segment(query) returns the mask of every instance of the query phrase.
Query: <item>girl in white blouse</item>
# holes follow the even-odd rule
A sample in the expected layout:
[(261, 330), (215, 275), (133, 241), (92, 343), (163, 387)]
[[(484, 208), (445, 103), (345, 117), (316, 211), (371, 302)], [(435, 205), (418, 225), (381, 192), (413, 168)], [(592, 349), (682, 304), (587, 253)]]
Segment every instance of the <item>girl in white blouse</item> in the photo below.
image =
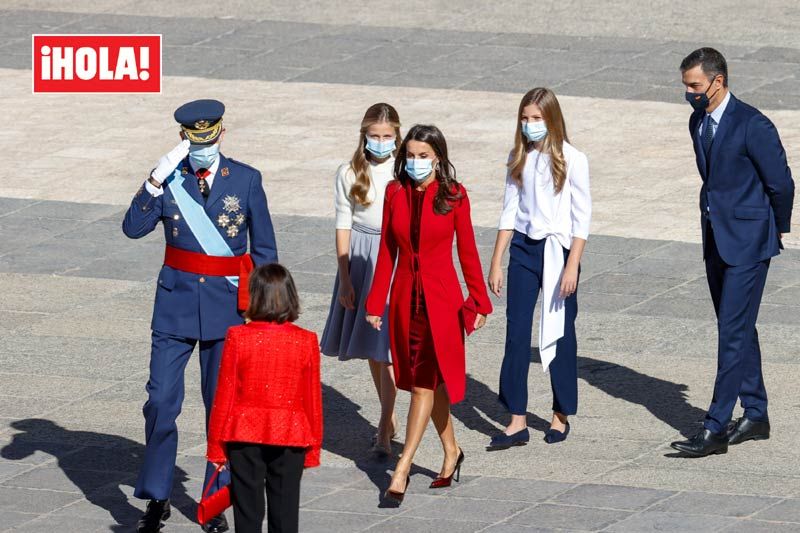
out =
[(501, 370), (499, 399), (511, 413), (511, 421), (504, 432), (492, 438), (489, 449), (502, 449), (527, 443), (530, 437), (527, 427), (527, 378), (530, 359), (531, 333), (534, 308), (541, 288), (543, 299), (539, 336), (539, 349), (544, 372), (549, 370), (553, 394), (553, 413), (551, 426), (543, 438), (548, 444), (563, 441), (569, 433), (568, 417), (577, 412), (577, 343), (575, 333), (575, 321), (577, 314), (577, 291), (581, 257), (588, 237), (591, 212), (588, 163), (585, 155), (569, 144), (562, 112), (555, 94), (547, 88), (536, 88), (526, 94), (519, 105), (514, 146), (509, 158), (504, 203), (488, 279), (490, 290), (499, 297), (503, 286), (502, 257), (510, 242), (507, 300), (507, 326), (505, 352)]
[[(341, 360), (367, 359), (381, 406), (381, 417), (372, 443), (374, 451), (384, 454), (391, 454), (391, 440), (397, 429), (394, 409), (396, 390), (390, 366), (388, 327), (378, 332), (365, 321), (365, 301), (371, 286), (379, 248), (385, 188), (392, 179), (396, 149), (402, 141), (399, 117), (396, 110), (389, 104), (379, 102), (367, 109), (361, 124), (359, 141), (351, 161), (340, 166), (335, 177), (336, 243), (338, 262), (338, 275), (335, 283), (328, 317), (321, 341), (321, 352), (327, 355), (336, 356)], [(386, 311), (382, 320), (387, 321)]]

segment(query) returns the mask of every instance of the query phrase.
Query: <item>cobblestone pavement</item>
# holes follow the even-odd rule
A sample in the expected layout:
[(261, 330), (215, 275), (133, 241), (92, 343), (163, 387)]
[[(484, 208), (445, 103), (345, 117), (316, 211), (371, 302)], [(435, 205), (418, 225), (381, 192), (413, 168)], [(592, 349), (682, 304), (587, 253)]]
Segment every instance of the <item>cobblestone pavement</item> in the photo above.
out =
[[(467, 399), (453, 408), (457, 434), (466, 455), (462, 481), (443, 493), (426, 489), (443, 460), (433, 429), (426, 434), (416, 460), (408, 498), (399, 510), (378, 506), (394, 463), (373, 457), (368, 450), (378, 413), (366, 363), (323, 360), (326, 431), (322, 465), (304, 476), (301, 532), (400, 531), (800, 531), (800, 432), (797, 428), (800, 330), (800, 231), (788, 237), (789, 249), (772, 263), (759, 318), (765, 377), (771, 400), (772, 439), (733, 447), (727, 455), (698, 460), (676, 459), (667, 443), (698, 428), (712, 393), (717, 333), (701, 260), (696, 199), (699, 184), (686, 132), (687, 109), (677, 77), (677, 63), (709, 33), (700, 15), (721, 8), (737, 16), (715, 20), (716, 45), (730, 58), (733, 91), (748, 102), (762, 106), (779, 127), (791, 164), (800, 162), (800, 13), (793, 2), (673, 2), (668, 9), (655, 2), (500, 2), (408, 0), (395, 16), (341, 2), (193, 2), (192, 17), (176, 2), (5, 0), (0, 8), (0, 100), (8, 117), (0, 152), (0, 364), (0, 531), (130, 531), (143, 506), (131, 494), (144, 443), (143, 415), (154, 280), (164, 252), (160, 235), (129, 242), (120, 231), (121, 216), (142, 175), (176, 138), (170, 111), (184, 100), (209, 95), (228, 103), (226, 153), (263, 169), (283, 262), (294, 272), (304, 305), (300, 325), (322, 332), (335, 273), (331, 188), (333, 170), (352, 150), (356, 125), (365, 106), (384, 99), (397, 104), (405, 125), (432, 120), (443, 127), (473, 202), (476, 235), (484, 265), (488, 265), (500, 204), (502, 169), (519, 94), (537, 83), (552, 85), (562, 98), (574, 143), (590, 155), (595, 214), (581, 279), (578, 317), (580, 406), (567, 443), (549, 447), (540, 440), (550, 414), (548, 380), (534, 361), (530, 375), (531, 444), (506, 452), (484, 452), (489, 436), (507, 421), (496, 397), (505, 326), (505, 300), (500, 298), (486, 328), (469, 338)], [(158, 96), (34, 96), (30, 94), (30, 33), (154, 32), (164, 34), (165, 90)], [(165, 531), (199, 530), (192, 520), (200, 487), (205, 449), (198, 366), (189, 364), (172, 516)], [(403, 421), (409, 398), (401, 392), (397, 407)]]

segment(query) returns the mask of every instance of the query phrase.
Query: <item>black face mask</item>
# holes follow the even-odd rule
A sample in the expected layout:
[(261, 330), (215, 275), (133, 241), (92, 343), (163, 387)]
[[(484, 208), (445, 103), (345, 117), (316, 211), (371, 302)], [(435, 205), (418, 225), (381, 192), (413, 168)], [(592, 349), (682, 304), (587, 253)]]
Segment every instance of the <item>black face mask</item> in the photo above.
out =
[[(692, 106), (695, 111), (699, 111), (704, 110), (708, 107), (710, 99), (714, 97), (718, 93), (719, 89), (710, 97), (706, 94), (708, 89), (702, 93), (685, 92), (685, 97), (686, 101)], [(711, 86), (710, 84), (709, 88), (710, 90)]]

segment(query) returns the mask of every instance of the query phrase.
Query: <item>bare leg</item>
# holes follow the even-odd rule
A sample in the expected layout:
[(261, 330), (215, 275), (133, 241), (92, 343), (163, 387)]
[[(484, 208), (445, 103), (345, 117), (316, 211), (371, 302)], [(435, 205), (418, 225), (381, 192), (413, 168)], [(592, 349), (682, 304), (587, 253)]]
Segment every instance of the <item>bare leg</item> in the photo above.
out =
[(381, 414), (378, 426), (377, 437), (377, 444), (389, 450), (391, 449), (391, 439), (396, 430), (396, 420), (394, 412), (394, 408), (396, 396), (396, 388), (392, 374), (391, 365), (375, 361), (370, 359), (369, 364), (372, 377), (381, 405)]
[(510, 422), (504, 431), (506, 435), (512, 435), (527, 428), (527, 415), (520, 415), (512, 414)]
[(562, 414), (554, 411), (553, 416), (551, 423), (551, 429), (554, 429), (563, 433), (565, 431), (568, 420), (567, 416)]
[(456, 441), (450, 411), (450, 403), (449, 396), (444, 386), (440, 385), (435, 392), (432, 412), (431, 417), (441, 440), (444, 452), (444, 458), (442, 468), (439, 475), (441, 477), (446, 477), (452, 475), (459, 455), (459, 448)]
[(404, 492), (406, 487), (406, 479), (413, 463), (413, 459), (429, 422), (434, 402), (434, 390), (414, 387), (412, 393), (408, 416), (405, 441), (403, 451), (393, 474), (389, 489), (398, 492)]

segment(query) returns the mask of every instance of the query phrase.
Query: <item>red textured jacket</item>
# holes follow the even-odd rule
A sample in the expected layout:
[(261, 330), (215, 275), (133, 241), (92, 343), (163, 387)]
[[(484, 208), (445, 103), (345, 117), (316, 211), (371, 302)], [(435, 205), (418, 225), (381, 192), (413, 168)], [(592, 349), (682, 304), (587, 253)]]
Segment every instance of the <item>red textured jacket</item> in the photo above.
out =
[[(420, 226), (418, 263), (438, 364), (452, 404), (464, 398), (466, 381), (464, 331), (460, 311), (465, 301), (453, 261), (453, 242), (455, 238), (459, 260), (469, 294), (467, 300), (478, 313), (487, 315), (492, 312), (492, 305), (487, 292), (471, 220), (469, 199), (463, 186), (458, 186), (462, 199), (455, 202), (451, 211), (445, 215), (436, 214), (432, 205), (440, 183), (434, 181), (426, 189)], [(414, 255), (410, 230), (411, 218), (409, 186), (393, 180), (386, 187), (380, 248), (374, 277), (365, 307), (369, 314), (381, 316), (391, 284), (389, 323), (382, 326), (389, 328), (393, 366), (398, 387), (410, 391), (411, 373), (409, 357), (409, 334), (412, 291), (414, 283), (413, 267)]]
[(244, 325), (232, 327), (227, 332), (219, 374), (216, 394), (209, 422), (207, 459), (220, 464), (226, 460), (226, 442), (245, 442), (272, 445), (306, 447), (305, 467), (319, 466), (323, 430), (319, 346), (316, 334), (289, 323), (250, 322)]

